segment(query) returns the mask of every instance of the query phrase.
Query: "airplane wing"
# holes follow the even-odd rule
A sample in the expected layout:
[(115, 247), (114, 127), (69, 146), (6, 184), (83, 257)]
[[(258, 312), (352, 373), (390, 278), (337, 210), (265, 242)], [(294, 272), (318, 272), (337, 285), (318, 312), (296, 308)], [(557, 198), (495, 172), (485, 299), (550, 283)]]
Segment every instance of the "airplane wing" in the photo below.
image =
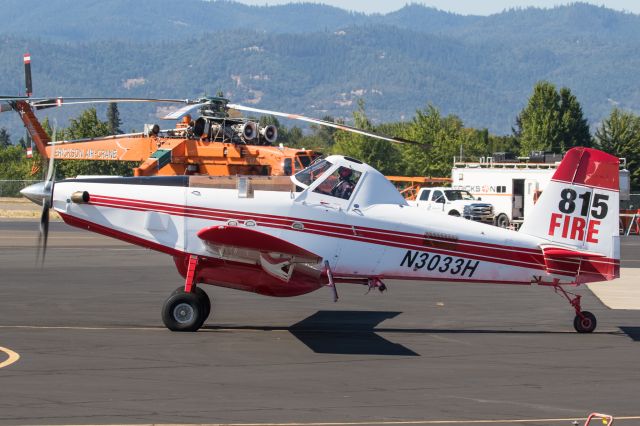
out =
[(204, 228), (197, 232), (197, 236), (206, 244), (208, 249), (217, 257), (221, 259), (258, 264), (268, 273), (284, 281), (289, 281), (296, 263), (318, 264), (322, 261), (322, 257), (287, 241), (262, 232), (244, 227), (232, 226), (213, 226)]

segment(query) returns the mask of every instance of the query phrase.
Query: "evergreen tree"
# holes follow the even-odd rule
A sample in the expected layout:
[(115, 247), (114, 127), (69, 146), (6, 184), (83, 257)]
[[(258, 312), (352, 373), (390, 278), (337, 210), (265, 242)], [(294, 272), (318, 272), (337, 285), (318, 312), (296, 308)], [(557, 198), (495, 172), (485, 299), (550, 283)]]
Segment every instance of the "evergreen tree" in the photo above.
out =
[(110, 133), (115, 135), (116, 134), (123, 134), (120, 127), (122, 124), (119, 114), (117, 103), (113, 102), (108, 104), (107, 111), (107, 121), (109, 128)]
[(450, 177), (454, 157), (462, 155), (466, 158), (476, 158), (482, 155), (486, 155), (489, 148), (489, 142), (488, 131), (465, 128), (462, 121), (458, 116), (451, 115), (443, 117), (435, 106), (429, 105), (425, 110), (417, 112), (412, 122), (407, 129), (406, 138), (421, 143), (420, 145), (409, 145), (401, 147), (404, 170), (402, 174), (410, 176)]
[(541, 151), (564, 152), (575, 146), (592, 146), (592, 141), (587, 120), (584, 118), (582, 109), (577, 99), (568, 88), (564, 87), (558, 92), (553, 84), (542, 80), (536, 84), (527, 105), (516, 118), (516, 127), (513, 134), (518, 140), (520, 147), (520, 155), (527, 156), (532, 151)]
[(7, 128), (2, 127), (1, 129), (0, 127), (0, 149), (5, 148), (11, 146), (10, 136), (6, 129)]
[(517, 128), (515, 134), (519, 137), (520, 151), (520, 155), (527, 156), (532, 151), (549, 151), (558, 152), (562, 150), (563, 145), (562, 141), (563, 135), (563, 131), (561, 121), (560, 103), (561, 99), (553, 83), (542, 81), (535, 85), (533, 93), (529, 99), (527, 105), (521, 112), (517, 118)]
[(108, 122), (104, 122), (99, 119), (95, 108), (89, 108), (81, 113), (79, 117), (70, 119), (70, 124), (65, 133), (66, 138), (71, 139), (77, 139), (97, 137), (106, 136), (110, 134), (110, 127)]
[(571, 93), (570, 89), (563, 87), (560, 91), (560, 96), (561, 100), (560, 107), (560, 111), (562, 123), (562, 150), (565, 151), (573, 147), (577, 146), (592, 147), (592, 138), (589, 130), (589, 126), (586, 118), (584, 118), (582, 109), (576, 97)]
[(627, 168), (630, 172), (631, 184), (632, 188), (640, 188), (640, 117), (630, 112), (623, 111), (617, 108), (614, 108), (607, 119), (605, 119), (597, 130), (595, 135), (597, 147), (613, 155), (626, 158), (627, 162)]

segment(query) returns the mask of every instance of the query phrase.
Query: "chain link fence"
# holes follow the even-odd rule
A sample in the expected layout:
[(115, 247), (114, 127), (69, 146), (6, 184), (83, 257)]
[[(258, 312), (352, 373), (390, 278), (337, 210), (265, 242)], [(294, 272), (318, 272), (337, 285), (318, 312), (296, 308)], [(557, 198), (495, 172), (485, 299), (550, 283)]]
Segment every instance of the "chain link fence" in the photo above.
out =
[(31, 180), (0, 180), (0, 197), (21, 197), (19, 191), (24, 188), (32, 184), (41, 181), (37, 179)]

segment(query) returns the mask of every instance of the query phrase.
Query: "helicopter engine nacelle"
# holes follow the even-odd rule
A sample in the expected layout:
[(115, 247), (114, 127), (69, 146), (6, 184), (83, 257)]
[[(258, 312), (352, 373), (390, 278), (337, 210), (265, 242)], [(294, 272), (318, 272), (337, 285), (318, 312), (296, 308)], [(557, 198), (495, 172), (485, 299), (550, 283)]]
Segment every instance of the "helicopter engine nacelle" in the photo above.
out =
[(264, 139), (264, 140), (270, 144), (272, 144), (276, 142), (278, 134), (277, 133), (277, 128), (273, 125), (268, 125), (260, 129), (260, 134)]
[(240, 131), (240, 136), (246, 141), (254, 140), (258, 135), (258, 127), (256, 123), (251, 121), (247, 121), (241, 126)]

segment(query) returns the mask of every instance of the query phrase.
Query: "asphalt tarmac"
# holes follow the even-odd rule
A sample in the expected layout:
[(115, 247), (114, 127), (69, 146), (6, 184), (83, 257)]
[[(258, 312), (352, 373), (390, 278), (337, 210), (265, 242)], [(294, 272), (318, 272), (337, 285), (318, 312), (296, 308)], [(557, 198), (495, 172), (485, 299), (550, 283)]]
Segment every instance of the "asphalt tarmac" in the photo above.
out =
[[(640, 425), (640, 311), (609, 310), (584, 288), (583, 307), (598, 316), (598, 329), (591, 335), (575, 334), (572, 324), (574, 314), (568, 303), (548, 288), (471, 284), (419, 283), (399, 286), (390, 281), (388, 292), (381, 294), (356, 286), (339, 286), (340, 301), (334, 304), (328, 288), (297, 298), (277, 299), (204, 285), (213, 300), (212, 316), (198, 333), (172, 333), (164, 328), (159, 314), (163, 301), (182, 281), (169, 257), (52, 222), (48, 252), (43, 269), (35, 265), (36, 221), (0, 221), (0, 425), (117, 424), (226, 424), (293, 425), (328, 424), (569, 425), (595, 411), (616, 415), (616, 424)], [(623, 267), (640, 267), (640, 239), (633, 237), (623, 240)]]

